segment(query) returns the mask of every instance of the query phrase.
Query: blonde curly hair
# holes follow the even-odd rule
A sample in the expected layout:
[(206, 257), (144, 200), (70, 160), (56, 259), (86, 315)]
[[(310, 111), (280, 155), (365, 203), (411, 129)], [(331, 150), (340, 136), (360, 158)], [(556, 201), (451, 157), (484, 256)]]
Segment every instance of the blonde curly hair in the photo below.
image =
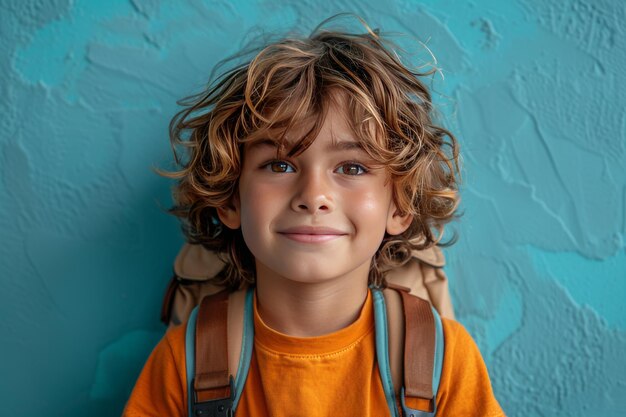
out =
[[(234, 288), (255, 281), (255, 262), (243, 239), (241, 230), (231, 230), (220, 223), (216, 208), (228, 206), (237, 192), (245, 143), (269, 137), (284, 143), (286, 132), (306, 121), (311, 127), (301, 140), (288, 150), (288, 157), (300, 154), (314, 141), (324, 121), (324, 110), (332, 91), (339, 90), (348, 97), (346, 113), (352, 130), (370, 156), (386, 167), (393, 182), (393, 198), (400, 211), (413, 215), (412, 224), (399, 236), (386, 235), (371, 263), (369, 283), (376, 286), (385, 286), (385, 272), (408, 261), (413, 250), (422, 250), (435, 246), (449, 246), (457, 241), (456, 232), (447, 244), (441, 242), (445, 224), (459, 216), (456, 212), (459, 203), (458, 186), (460, 180), (458, 144), (453, 134), (434, 122), (434, 110), (430, 92), (420, 79), (433, 74), (434, 70), (423, 72), (411, 70), (401, 63), (391, 43), (361, 20), (367, 31), (361, 34), (321, 29), (327, 19), (307, 37), (292, 36), (267, 44), (250, 61), (222, 74), (204, 91), (179, 102), (185, 107), (174, 116), (170, 124), (170, 138), (176, 162), (181, 170), (170, 172), (158, 170), (161, 175), (178, 180), (173, 190), (174, 206), (168, 211), (181, 219), (184, 233), (189, 242), (199, 244), (219, 254), (226, 266), (214, 279), (216, 284)], [(182, 147), (186, 158), (181, 158), (177, 150)]]

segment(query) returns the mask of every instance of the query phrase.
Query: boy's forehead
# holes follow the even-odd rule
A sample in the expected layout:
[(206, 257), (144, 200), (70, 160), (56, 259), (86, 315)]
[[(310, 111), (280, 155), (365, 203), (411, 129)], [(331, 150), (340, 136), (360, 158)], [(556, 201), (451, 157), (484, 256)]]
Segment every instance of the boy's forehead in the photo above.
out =
[[(363, 139), (359, 138), (353, 131), (344, 114), (336, 109), (329, 109), (329, 110), (320, 129), (314, 137), (310, 139), (310, 145), (321, 139), (327, 144), (324, 147), (328, 150), (362, 150), (365, 148)], [(256, 137), (247, 144), (247, 148), (266, 147), (275, 148), (282, 152), (288, 152), (295, 146), (305, 139), (305, 135), (312, 130), (315, 120), (296, 123), (299, 128), (279, 131), (273, 131), (269, 130), (263, 133), (259, 132)]]
[[(371, 120), (360, 124), (356, 121), (351, 119), (352, 115), (349, 94), (334, 87), (323, 96), (321, 110), (311, 113), (307, 112), (305, 118), (298, 120), (289, 119), (290, 128), (274, 126), (263, 127), (249, 136), (245, 141), (244, 150), (259, 147), (273, 147), (281, 154), (289, 154), (294, 147), (299, 149), (299, 144), (304, 143), (306, 148), (321, 138), (327, 143), (325, 147), (331, 150), (365, 150), (375, 139), (369, 137), (371, 132), (369, 128), (367, 133), (357, 132), (357, 125), (369, 127)], [(319, 122), (318, 131), (313, 130)], [(301, 152), (296, 148), (296, 154)]]

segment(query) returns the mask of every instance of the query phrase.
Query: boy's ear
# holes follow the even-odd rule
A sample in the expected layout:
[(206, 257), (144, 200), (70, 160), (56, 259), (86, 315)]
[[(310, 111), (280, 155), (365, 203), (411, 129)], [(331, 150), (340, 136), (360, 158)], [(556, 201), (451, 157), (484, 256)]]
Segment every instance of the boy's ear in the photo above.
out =
[(239, 200), (237, 196), (233, 196), (232, 202), (226, 206), (221, 207), (217, 208), (217, 213), (220, 221), (230, 229), (234, 230), (238, 229), (241, 225), (241, 216)]
[(399, 211), (394, 203), (392, 201), (387, 221), (386, 232), (390, 235), (398, 235), (402, 233), (407, 230), (411, 223), (413, 219), (413, 215), (408, 213), (404, 214)]

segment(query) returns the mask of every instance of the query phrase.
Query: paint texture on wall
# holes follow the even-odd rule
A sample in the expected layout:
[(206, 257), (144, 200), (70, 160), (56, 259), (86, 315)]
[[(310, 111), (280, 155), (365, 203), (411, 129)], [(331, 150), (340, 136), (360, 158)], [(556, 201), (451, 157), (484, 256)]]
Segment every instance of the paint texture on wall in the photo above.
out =
[(0, 293), (2, 410), (5, 415), (118, 416), (146, 357), (165, 330), (158, 320), (161, 297), (170, 275), (172, 262), (182, 239), (177, 222), (163, 211), (170, 205), (169, 182), (153, 173), (151, 167), (173, 168), (166, 127), (177, 108), (176, 100), (202, 89), (215, 62), (235, 52), (258, 33), (297, 30), (307, 33), (321, 20), (338, 12), (353, 11), (384, 32), (398, 32), (413, 36), (398, 39), (402, 45), (414, 45), (416, 64), (434, 54), (440, 69), (431, 82), (445, 125), (458, 135), (463, 156), (462, 220), (450, 226), (459, 232), (459, 242), (445, 252), (457, 316), (477, 341), (489, 368), (495, 392), (508, 416), (626, 416), (626, 163), (626, 89), (623, 77), (626, 64), (625, 3), (617, 0), (511, 1), (338, 1), (319, 3), (296, 1), (211, 1), (169, 2), (154, 0), (103, 1), (37, 0), (20, 1), (0, 0), (0, 133), (0, 265), (2, 289)]

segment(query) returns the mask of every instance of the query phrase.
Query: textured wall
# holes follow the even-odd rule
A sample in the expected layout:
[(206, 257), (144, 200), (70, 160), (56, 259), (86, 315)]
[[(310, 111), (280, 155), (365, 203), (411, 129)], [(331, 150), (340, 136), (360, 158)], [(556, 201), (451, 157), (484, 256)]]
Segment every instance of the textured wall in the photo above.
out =
[(461, 241), (446, 252), (454, 299), (460, 320), (477, 340), (490, 369), (497, 398), (510, 416), (626, 416), (626, 243), (626, 126), (624, 69), (626, 65), (625, 6), (621, 0), (397, 1), (384, 6), (373, 0), (328, 2), (324, 7), (313, 1), (254, 2), (134, 0), (130, 1), (0, 0), (0, 175), (1, 327), (0, 402), (3, 415), (118, 416), (145, 358), (164, 330), (158, 321), (160, 301), (180, 239), (177, 223), (161, 211), (170, 202), (167, 182), (149, 171), (152, 165), (168, 166), (171, 159), (165, 127), (176, 108), (174, 101), (202, 87), (214, 62), (237, 50), (258, 25), (279, 32), (300, 26), (306, 30), (335, 12), (355, 11), (374, 27), (416, 35), (435, 53), (446, 80), (435, 76), (434, 85), (449, 127), (458, 133), (464, 155), (463, 220), (456, 225)]

